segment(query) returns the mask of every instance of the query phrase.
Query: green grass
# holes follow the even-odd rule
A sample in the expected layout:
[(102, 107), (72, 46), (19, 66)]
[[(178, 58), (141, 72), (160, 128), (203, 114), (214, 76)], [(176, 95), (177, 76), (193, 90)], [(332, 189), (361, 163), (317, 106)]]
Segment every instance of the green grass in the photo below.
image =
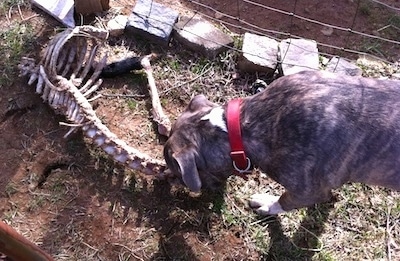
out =
[(373, 7), (371, 1), (361, 1), (359, 8), (359, 13), (366, 16), (370, 16), (372, 12)]
[(12, 182), (11, 182), (7, 184), (5, 190), (5, 192), (7, 195), (9, 197), (14, 194), (18, 192), (19, 192), (17, 188), (16, 189), (16, 185)]
[(17, 6), (21, 6), (25, 7), (29, 6), (29, 1), (25, 0), (2, 0), (0, 3), (0, 11), (3, 13), (8, 12), (10, 8)]
[[(277, 217), (258, 217), (248, 208), (246, 200), (251, 194), (260, 192), (279, 193), (280, 189), (268, 181), (258, 184), (250, 183), (234, 178), (228, 184), (223, 203), (219, 203), (214, 206), (220, 211), (224, 229), (238, 227), (241, 232), (240, 237), (246, 239), (246, 247), (257, 249), (264, 260), (277, 260), (281, 261), (300, 260), (330, 261), (337, 260), (375, 260), (388, 258), (386, 240), (390, 236), (397, 244), (400, 229), (398, 222), (400, 215), (398, 198), (398, 193), (385, 189), (371, 187), (359, 184), (346, 185), (335, 192), (337, 201), (297, 210), (282, 214)], [(392, 249), (392, 256), (398, 257), (398, 250)]]
[(137, 109), (137, 105), (138, 105), (136, 101), (132, 99), (128, 99), (127, 101), (127, 105), (130, 110), (135, 111)]

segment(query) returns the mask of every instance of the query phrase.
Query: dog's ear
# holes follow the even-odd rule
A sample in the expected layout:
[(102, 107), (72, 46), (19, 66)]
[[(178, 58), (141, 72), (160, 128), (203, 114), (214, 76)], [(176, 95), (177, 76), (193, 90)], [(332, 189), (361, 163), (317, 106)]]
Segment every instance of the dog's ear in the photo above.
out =
[(217, 105), (207, 100), (207, 99), (204, 95), (200, 94), (201, 95), (197, 95), (193, 98), (191, 100), (187, 108), (192, 112), (201, 110), (203, 108), (215, 107)]
[(182, 175), (182, 179), (185, 184), (191, 191), (195, 192), (199, 192), (201, 188), (202, 185), (197, 168), (195, 157), (195, 153), (193, 149), (184, 149), (179, 152), (173, 154), (173, 158), (175, 159), (179, 166), (181, 175)]

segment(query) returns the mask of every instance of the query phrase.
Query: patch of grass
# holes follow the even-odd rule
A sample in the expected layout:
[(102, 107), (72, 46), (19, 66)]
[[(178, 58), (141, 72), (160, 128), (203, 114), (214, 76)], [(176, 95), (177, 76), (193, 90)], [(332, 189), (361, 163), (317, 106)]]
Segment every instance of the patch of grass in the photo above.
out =
[(132, 99), (128, 99), (127, 101), (127, 105), (130, 110), (134, 111), (136, 110), (138, 105), (136, 101)]
[(129, 77), (129, 86), (131, 86), (131, 88), (135, 88), (136, 86), (140, 86), (145, 85), (145, 87), (147, 83), (147, 79), (145, 74), (140, 72), (135, 72), (137, 73), (131, 73), (131, 75)]
[(3, 212), (2, 219), (8, 223), (9, 224), (11, 224), (16, 216), (18, 215), (18, 207), (14, 203), (10, 202), (11, 203), (11, 207), (6, 211)]
[(200, 58), (198, 59), (192, 63), (190, 67), (190, 71), (194, 73), (195, 74), (200, 74), (206, 70), (208, 68), (206, 67), (211, 67), (213, 66), (212, 62), (208, 59), (204, 58)]
[(389, 21), (390, 25), (397, 27), (398, 30), (400, 27), (400, 15), (395, 14), (393, 15), (389, 18)]
[(18, 192), (18, 188), (17, 190), (16, 185), (12, 182), (11, 182), (7, 184), (5, 189), (5, 193), (6, 193), (8, 197), (10, 197), (14, 194)]
[(388, 28), (387, 33), (391, 38), (395, 40), (400, 41), (400, 15), (396, 14), (393, 14), (389, 19), (389, 24)]
[[(22, 55), (30, 50), (34, 35), (32, 27), (30, 23), (9, 21), (9, 24), (5, 26), (0, 26), (0, 55), (2, 58), (0, 62), (0, 86), (4, 86), (6, 84), (11, 84), (14, 78), (18, 73), (17, 65), (20, 60)], [(29, 1), (15, 0), (9, 0), (0, 2), (0, 10), (3, 15), (5, 15), (16, 6), (28, 6)]]
[(176, 71), (181, 69), (181, 65), (179, 60), (177, 59), (168, 59), (167, 62), (168, 67), (172, 70)]
[[(388, 238), (394, 242), (394, 246), (399, 244), (400, 227), (398, 222), (400, 214), (399, 205), (396, 199), (398, 193), (389, 190), (371, 187), (359, 184), (346, 185), (335, 192), (338, 198), (336, 202), (321, 204), (314, 207), (301, 209), (282, 214), (275, 218), (268, 217), (262, 218), (254, 214), (246, 206), (246, 200), (250, 195), (261, 191), (273, 194), (279, 193), (280, 189), (267, 181), (260, 183), (250, 181), (246, 183), (237, 179), (232, 179), (228, 184), (228, 188), (221, 209), (221, 217), (226, 227), (240, 227), (240, 238), (246, 238), (246, 247), (256, 249), (265, 260), (277, 260), (281, 261), (300, 260), (330, 261), (335, 260), (374, 260), (387, 258), (387, 243)], [(392, 256), (398, 257), (399, 251), (392, 247)]]
[(243, 239), (244, 242), (249, 242), (246, 246), (247, 248), (258, 251), (261, 255), (267, 253), (271, 247), (271, 237), (270, 239), (268, 228), (270, 224), (275, 222), (275, 220), (268, 217), (260, 219), (251, 211), (247, 207), (247, 203), (244, 199), (248, 196), (244, 195), (249, 192), (250, 186), (248, 183), (240, 184), (244, 181), (239, 180), (239, 184), (237, 184), (238, 180), (233, 178), (228, 181), (226, 194), (224, 194), (223, 201), (214, 203), (214, 207), (220, 211), (220, 217), (223, 222), (223, 229), (228, 229), (236, 231), (237, 237)]
[(361, 13), (360, 14), (367, 16), (371, 15), (373, 7), (371, 4), (371, 1), (363, 1), (360, 3), (359, 10), (357, 10)]
[(243, 36), (239, 35), (235, 35), (233, 36), (234, 44), (233, 43), (234, 48), (235, 48), (239, 50), (241, 50), (243, 45), (243, 38), (244, 40)]
[(33, 199), (29, 202), (28, 206), (28, 210), (32, 212), (33, 212), (40, 209), (45, 203), (46, 197), (43, 195), (37, 195), (32, 198)]
[(15, 6), (29, 6), (29, 1), (25, 0), (2, 0), (0, 3), (0, 11), (3, 13), (8, 12), (10, 8), (14, 7)]
[(364, 40), (362, 45), (360, 47), (362, 52), (363, 52), (379, 57), (386, 57), (386, 54), (384, 48), (382, 47), (382, 43), (380, 40), (376, 39), (369, 38)]
[(357, 60), (357, 66), (358, 66), (362, 69), (363, 73), (364, 76), (376, 78), (383, 77), (391, 78), (393, 74), (398, 73), (400, 72), (400, 68), (398, 67), (387, 64), (381, 61), (375, 60), (366, 57), (362, 57)]

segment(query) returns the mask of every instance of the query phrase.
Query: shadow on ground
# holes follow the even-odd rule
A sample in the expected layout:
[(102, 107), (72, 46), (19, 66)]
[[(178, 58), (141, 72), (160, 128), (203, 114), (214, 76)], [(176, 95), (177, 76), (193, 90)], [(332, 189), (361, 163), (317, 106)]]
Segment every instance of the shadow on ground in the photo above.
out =
[(263, 256), (262, 260), (268, 261), (289, 260), (311, 260), (313, 256), (321, 250), (322, 244), (319, 240), (320, 236), (324, 231), (324, 225), (328, 218), (330, 210), (333, 208), (333, 203), (325, 203), (313, 207), (309, 207), (298, 228), (292, 237), (285, 235), (283, 228), (279, 219), (279, 217), (274, 217), (275, 222), (270, 222), (268, 227), (271, 238), (271, 245), (268, 253)]

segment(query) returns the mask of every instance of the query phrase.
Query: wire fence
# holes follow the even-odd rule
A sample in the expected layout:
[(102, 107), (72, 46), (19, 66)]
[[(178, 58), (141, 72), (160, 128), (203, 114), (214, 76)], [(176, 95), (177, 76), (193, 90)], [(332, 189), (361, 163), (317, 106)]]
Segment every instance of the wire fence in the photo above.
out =
[(211, 0), (185, 0), (186, 5), (194, 12), (193, 17), (198, 14), (205, 18), (223, 26), (232, 32), (241, 35), (247, 32), (269, 37), (279, 41), (290, 38), (298, 39), (303, 38), (317, 41), (319, 53), (329, 58), (336, 56), (349, 60), (354, 60), (360, 57), (368, 57), (392, 64), (398, 64), (400, 60), (400, 2), (393, 0), (352, 0), (324, 1), (296, 0), (291, 1), (273, 0), (258, 0), (258, 2), (250, 0), (215, 1)]

